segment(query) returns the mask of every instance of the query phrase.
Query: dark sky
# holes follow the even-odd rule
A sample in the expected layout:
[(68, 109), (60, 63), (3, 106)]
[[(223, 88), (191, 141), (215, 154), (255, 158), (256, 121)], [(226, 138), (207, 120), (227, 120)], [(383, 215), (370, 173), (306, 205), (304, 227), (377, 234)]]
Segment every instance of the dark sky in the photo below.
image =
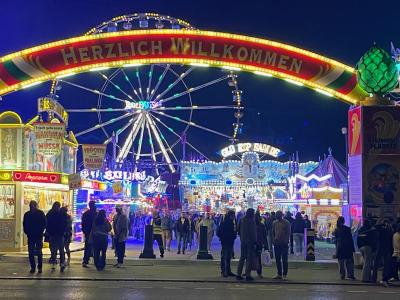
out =
[[(284, 1), (252, 0), (242, 1), (205, 0), (201, 1), (158, 1), (72, 0), (67, 1), (53, 0), (12, 0), (3, 0), (0, 22), (0, 55), (50, 41), (80, 35), (90, 28), (117, 15), (136, 12), (156, 12), (173, 16), (187, 20), (197, 28), (245, 34), (283, 42), (322, 54), (350, 65), (355, 65), (364, 52), (375, 42), (382, 47), (389, 50), (390, 41), (398, 42), (398, 30), (399, 14), (397, 1), (358, 1), (352, 0), (318, 1), (300, 0)], [(239, 83), (244, 95), (245, 114), (242, 141), (271, 142), (287, 153), (299, 151), (301, 160), (317, 159), (331, 147), (339, 160), (344, 161), (344, 140), (340, 130), (346, 123), (346, 115), (348, 106), (334, 99), (325, 97), (305, 88), (300, 88), (278, 80), (259, 78), (250, 74), (240, 74)], [(37, 88), (5, 96), (0, 104), (0, 111), (11, 109), (20, 113), (25, 121), (36, 113), (36, 98), (46, 93), (48, 86), (42, 86)], [(188, 133), (188, 139), (200, 149), (212, 157), (217, 157), (216, 151), (226, 144), (225, 140), (193, 130)], [(203, 120), (210, 127), (228, 132), (232, 121), (232, 113), (215, 112), (208, 115), (196, 116), (199, 125)], [(227, 92), (212, 92), (217, 104), (231, 104), (231, 95)], [(208, 73), (202, 73), (191, 84), (201, 83), (217, 76), (214, 69)], [(81, 119), (71, 126), (82, 127)], [(95, 140), (97, 136), (90, 136)]]

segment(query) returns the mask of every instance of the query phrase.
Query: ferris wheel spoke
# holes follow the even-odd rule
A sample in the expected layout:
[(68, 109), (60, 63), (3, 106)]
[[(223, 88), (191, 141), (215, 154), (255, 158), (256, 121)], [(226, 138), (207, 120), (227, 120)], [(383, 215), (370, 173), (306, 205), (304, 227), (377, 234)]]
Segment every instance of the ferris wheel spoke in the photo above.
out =
[[(133, 116), (131, 120), (123, 127), (121, 129), (117, 130), (116, 135), (117, 140), (119, 136), (119, 135), (123, 133), (138, 117), (140, 115), (136, 115), (134, 116)], [(112, 141), (113, 137), (114, 136), (110, 136), (104, 143), (105, 144), (107, 144)]]
[(128, 117), (131, 116), (137, 112), (132, 113), (130, 112), (119, 117), (115, 118), (112, 119), (103, 123), (98, 124), (93, 127), (75, 134), (76, 137), (83, 135), (98, 129), (102, 128), (106, 126), (114, 123), (118, 121)]
[(153, 134), (154, 134), (155, 138), (162, 153), (171, 171), (171, 172), (175, 172), (175, 168), (167, 151), (159, 134), (158, 133), (156, 127), (155, 129), (154, 121), (150, 116), (149, 114), (146, 114), (146, 117)]
[[(165, 137), (162, 133), (160, 129), (157, 124), (153, 121), (153, 125), (154, 125), (159, 135), (167, 146), (168, 151), (171, 153), (174, 158), (177, 164), (178, 162), (179, 164), (179, 162), (174, 153), (172, 150), (171, 146), (170, 145)], [(151, 118), (156, 118), (153, 116), (151, 116)]]
[(226, 75), (224, 76), (211, 81), (195, 87), (194, 88), (190, 88), (187, 90), (180, 93), (175, 94), (172, 96), (167, 98), (161, 99), (157, 102), (161, 104), (183, 96), (188, 94), (202, 89), (225, 80), (230, 77), (230, 75)]
[(225, 134), (208, 128), (197, 124), (193, 122), (191, 122), (181, 119), (177, 117), (172, 116), (163, 112), (157, 111), (153, 111), (153, 112), (169, 118), (174, 120), (197, 128), (202, 129), (209, 132), (225, 137), (229, 139), (232, 139), (232, 137)]
[(139, 86), (139, 90), (140, 96), (138, 94), (137, 96), (141, 97), (141, 100), (144, 100), (144, 96), (142, 88), (141, 78), (140, 75), (139, 68), (136, 68), (136, 75), (138, 82)]
[(68, 109), (67, 112), (72, 113), (85, 113), (94, 112), (99, 113), (99, 112), (103, 113), (116, 112), (121, 112), (128, 111), (124, 108), (121, 109), (109, 108), (100, 109), (96, 108), (92, 108), (90, 109)]
[(133, 143), (136, 137), (140, 127), (143, 121), (143, 114), (140, 114), (138, 118), (135, 121), (132, 126), (132, 128), (121, 149), (118, 155), (117, 160), (119, 162), (123, 161), (127, 156), (129, 154), (129, 150), (133, 145)]
[(195, 106), (184, 107), (180, 106), (172, 107), (163, 107), (163, 106), (155, 108), (154, 110), (168, 111), (172, 111), (191, 110), (205, 110), (224, 109), (237, 109), (237, 107), (235, 106), (199, 106), (193, 105)]
[(143, 140), (145, 125), (145, 121), (144, 119), (141, 125), (140, 138), (139, 137), (138, 147), (135, 158), (136, 161), (139, 160), (141, 152)]
[(133, 101), (136, 101), (132, 96), (127, 93), (123, 90), (122, 89), (119, 85), (115, 84), (111, 79), (104, 74), (100, 72), (99, 73), (100, 75), (116, 89), (122, 93), (126, 96)]
[(186, 140), (186, 144), (202, 156), (207, 160), (210, 160), (208, 157), (195, 147), (190, 143), (187, 141)]
[(146, 99), (149, 99), (150, 94), (150, 90), (151, 86), (153, 73), (154, 65), (151, 65), (150, 71), (149, 72), (148, 85), (146, 91)]
[(187, 76), (193, 69), (192, 67), (188, 69), (177, 78), (174, 82), (169, 85), (168, 86), (165, 90), (156, 97), (155, 100), (157, 100), (161, 98), (166, 94), (175, 86)]
[(125, 69), (121, 69), (123, 74), (124, 74), (124, 78), (128, 83), (131, 86), (132, 90), (137, 97), (136, 101), (140, 101), (140, 97), (138, 92), (134, 86), (133, 86), (132, 82), (129, 77), (127, 73), (123, 70)]
[(152, 90), (150, 94), (149, 101), (151, 101), (154, 95), (157, 91), (162, 82), (170, 67), (170, 64), (167, 64), (167, 65), (164, 69), (163, 73), (160, 75), (156, 85), (153, 90)]
[(146, 127), (149, 139), (149, 142), (151, 150), (151, 156), (154, 162), (156, 161), (156, 159), (154, 147), (153, 143), (152, 136), (149, 125), (149, 123), (146, 119)]
[[(169, 131), (174, 134), (174, 135), (180, 139), (182, 139), (182, 137), (171, 128), (167, 125), (161, 120), (158, 117), (154, 116), (153, 117), (154, 119), (162, 125)], [(185, 144), (186, 143), (188, 145), (198, 153), (204, 157), (208, 160), (210, 159), (199, 150), (196, 148), (186, 140)]]
[(105, 97), (110, 98), (114, 100), (120, 101), (125, 103), (125, 100), (99, 91), (100, 90), (92, 89), (88, 88), (81, 85), (64, 80), (60, 79), (59, 81), (75, 87), (85, 90), (89, 92), (91, 92), (97, 95), (101, 95)]

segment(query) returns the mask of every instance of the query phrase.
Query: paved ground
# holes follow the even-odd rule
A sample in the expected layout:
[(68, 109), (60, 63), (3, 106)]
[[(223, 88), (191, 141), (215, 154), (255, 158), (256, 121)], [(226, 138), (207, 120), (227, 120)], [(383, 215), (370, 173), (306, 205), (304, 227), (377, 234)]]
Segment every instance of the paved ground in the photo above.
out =
[(242, 284), (226, 283), (221, 284), (209, 283), (176, 283), (172, 284), (161, 282), (120, 282), (112, 281), (104, 282), (82, 281), (0, 281), (0, 299), (88, 299), (133, 299), (137, 300), (146, 299), (171, 299), (175, 300), (184, 299), (228, 299), (232, 300), (241, 299), (294, 299), (298, 300), (305, 299), (319, 299), (323, 300), (346, 299), (358, 300), (365, 299), (378, 299), (383, 300), (400, 298), (400, 289), (391, 288), (387, 289), (374, 287), (368, 287), (309, 285), (298, 285), (294, 286)]
[[(188, 249), (184, 256), (183, 254), (177, 255), (177, 244), (176, 240), (173, 240), (171, 246), (171, 251), (166, 253), (164, 260), (196, 260), (197, 252), (197, 245), (193, 244), (192, 249)], [(334, 252), (334, 245), (323, 242), (316, 242), (316, 259), (320, 261), (332, 261), (332, 256)], [(143, 248), (143, 241), (141, 241), (130, 239), (127, 244), (127, 250), (126, 254), (127, 258), (138, 258)], [(214, 259), (220, 259), (220, 244), (217, 238), (214, 237), (212, 244), (211, 251)], [(235, 244), (235, 255), (238, 259), (240, 256), (240, 243), (238, 238)], [(83, 244), (79, 242), (75, 242), (71, 245), (71, 249), (83, 249)], [(288, 258), (292, 261), (304, 261), (304, 257), (292, 255)], [(80, 251), (73, 253), (73, 259), (81, 259), (83, 253)], [(157, 244), (154, 242), (154, 252), (159, 259), (159, 252)], [(114, 256), (113, 250), (109, 247), (107, 256), (112, 259)], [(26, 256), (28, 252), (15, 253), (10, 254), (13, 256)], [(44, 254), (49, 254), (49, 249), (44, 249)]]

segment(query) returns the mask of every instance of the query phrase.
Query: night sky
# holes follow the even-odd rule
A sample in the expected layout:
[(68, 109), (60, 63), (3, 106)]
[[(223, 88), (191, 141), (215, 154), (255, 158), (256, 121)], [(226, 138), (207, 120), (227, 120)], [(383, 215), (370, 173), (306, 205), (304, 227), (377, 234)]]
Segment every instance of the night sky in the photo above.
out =
[[(398, 27), (399, 16), (396, 1), (308, 1), (270, 1), (266, 0), (252, 1), (148, 1), (78, 0), (60, 1), (54, 0), (14, 1), (4, 0), (2, 4), (0, 23), (0, 56), (5, 54), (43, 43), (80, 35), (95, 25), (121, 14), (137, 12), (155, 12), (169, 15), (186, 20), (197, 28), (250, 35), (279, 41), (310, 50), (353, 66), (368, 48), (375, 42), (389, 51), (391, 40), (400, 47)], [(239, 84), (243, 92), (245, 111), (243, 134), (239, 137), (242, 141), (267, 142), (277, 146), (287, 153), (299, 152), (300, 160), (316, 160), (332, 147), (333, 153), (340, 161), (344, 161), (344, 140), (340, 129), (346, 125), (346, 116), (348, 105), (305, 88), (295, 86), (283, 81), (258, 77), (252, 74), (240, 73)], [(16, 110), (26, 121), (36, 113), (37, 98), (46, 94), (49, 88), (48, 83), (35, 88), (5, 96), (0, 104), (0, 110)], [(227, 141), (212, 134), (191, 130), (187, 133), (189, 141), (212, 158), (218, 159), (217, 150), (226, 145)], [(233, 119), (233, 112), (219, 112), (195, 115), (196, 122), (229, 133)], [(194, 100), (199, 104), (231, 105), (232, 97), (228, 89), (209, 90)], [(192, 86), (220, 76), (219, 70), (209, 70), (198, 74), (188, 81)], [(100, 134), (93, 133), (82, 142), (100, 142)], [(74, 119), (71, 129), (85, 128), (82, 119)], [(78, 94), (70, 94), (70, 98), (78, 99)], [(176, 148), (179, 156), (181, 148)]]

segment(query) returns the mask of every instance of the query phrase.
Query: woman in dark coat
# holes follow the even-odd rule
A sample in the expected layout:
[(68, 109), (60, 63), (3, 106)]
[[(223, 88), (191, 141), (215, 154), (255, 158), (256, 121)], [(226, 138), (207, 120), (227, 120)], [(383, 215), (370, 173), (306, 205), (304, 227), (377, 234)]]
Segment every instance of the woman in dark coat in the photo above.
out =
[(354, 274), (354, 263), (353, 254), (355, 251), (354, 245), (350, 228), (348, 226), (344, 225), (345, 221), (344, 217), (340, 216), (337, 221), (337, 227), (334, 233), (335, 238), (336, 252), (336, 258), (338, 259), (340, 276), (343, 281), (346, 276), (346, 270), (347, 272), (347, 278), (354, 280), (355, 279)]
[(90, 237), (92, 242), (93, 247), (93, 251), (94, 263), (98, 271), (102, 271), (105, 267), (106, 259), (106, 255), (108, 243), (108, 235), (112, 229), (110, 224), (106, 217), (106, 210), (100, 210), (94, 221), (92, 228), (91, 235)]

